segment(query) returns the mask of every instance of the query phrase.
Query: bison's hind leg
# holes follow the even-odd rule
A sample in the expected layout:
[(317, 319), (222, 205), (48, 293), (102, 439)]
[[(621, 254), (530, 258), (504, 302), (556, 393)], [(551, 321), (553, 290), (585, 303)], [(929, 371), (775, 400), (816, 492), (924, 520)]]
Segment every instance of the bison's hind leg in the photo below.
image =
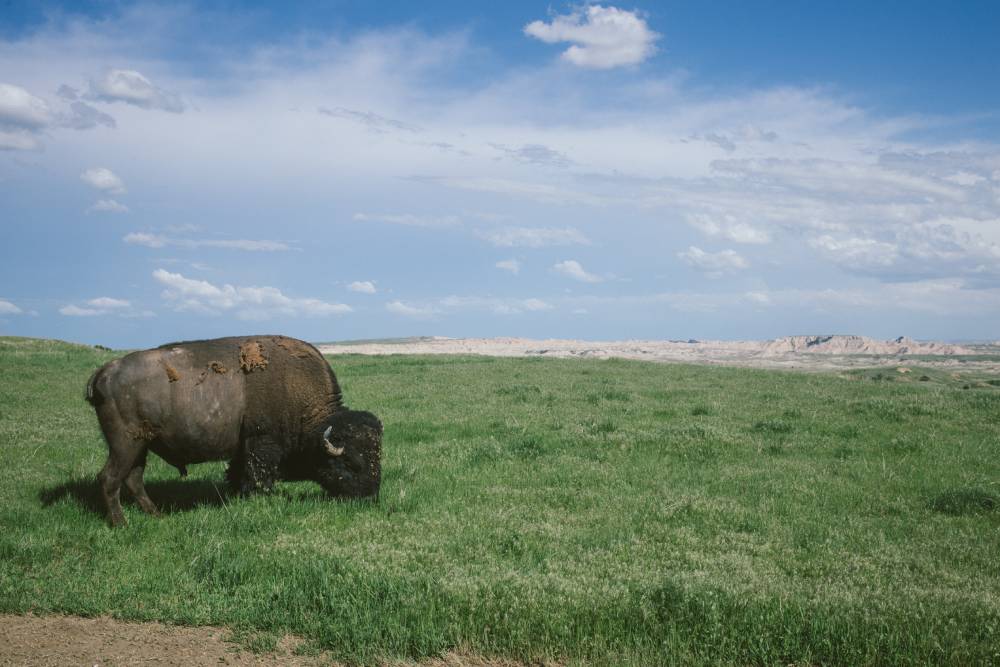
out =
[(126, 525), (120, 499), (120, 489), (124, 482), (146, 511), (154, 514), (158, 513), (152, 502), (148, 497), (142, 484), (142, 475), (144, 468), (140, 462), (145, 458), (145, 443), (132, 441), (128, 442), (117, 441), (109, 446), (109, 456), (105, 465), (98, 475), (98, 481), (111, 524), (116, 527)]
[[(120, 490), (123, 483), (136, 495), (144, 509), (156, 511), (155, 507), (146, 495), (141, 479), (144, 466), (148, 442), (129, 433), (118, 413), (113, 403), (104, 403), (97, 410), (102, 429), (108, 444), (109, 452), (108, 460), (98, 475), (98, 482), (111, 524), (116, 527), (126, 524), (120, 500)], [(132, 473), (138, 468), (137, 486)]]
[(160, 516), (160, 512), (149, 497), (145, 489), (143, 481), (144, 470), (146, 461), (146, 453), (144, 452), (137, 463), (128, 474), (124, 481), (125, 485), (145, 512), (153, 516)]

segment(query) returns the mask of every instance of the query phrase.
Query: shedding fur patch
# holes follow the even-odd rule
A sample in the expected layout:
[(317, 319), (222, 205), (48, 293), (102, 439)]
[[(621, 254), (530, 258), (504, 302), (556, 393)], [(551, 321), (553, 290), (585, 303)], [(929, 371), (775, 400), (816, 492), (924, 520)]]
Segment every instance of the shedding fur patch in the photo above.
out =
[(296, 341), (291, 341), (285, 338), (276, 337), (271, 339), (274, 344), (287, 352), (294, 357), (301, 359), (307, 359), (313, 356), (307, 347)]
[(263, 346), (258, 342), (247, 342), (240, 346), (240, 366), (244, 372), (249, 373), (257, 369), (266, 369), (268, 362)]
[[(209, 363), (209, 368), (216, 373), (221, 374), (225, 374), (228, 369), (221, 363), (217, 361), (213, 361)], [(242, 349), (241, 351), (241, 360), (242, 358)]]
[(181, 376), (175, 368), (165, 362), (161, 362), (163, 365), (169, 382), (173, 383), (179, 380)]
[(144, 420), (137, 425), (128, 427), (127, 430), (128, 435), (134, 440), (141, 441), (151, 441), (157, 436), (151, 423), (148, 420)]

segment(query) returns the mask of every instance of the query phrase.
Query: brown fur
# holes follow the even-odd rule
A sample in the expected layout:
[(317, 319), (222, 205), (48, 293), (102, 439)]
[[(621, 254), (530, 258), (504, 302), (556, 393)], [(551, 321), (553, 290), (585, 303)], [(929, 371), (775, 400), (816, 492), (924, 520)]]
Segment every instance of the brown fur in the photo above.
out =
[(277, 346), (288, 352), (293, 356), (300, 359), (306, 359), (314, 356), (310, 349), (300, 344), (296, 345), (293, 343), (300, 343), (294, 340), (280, 337), (275, 337), (271, 340)]
[(268, 361), (263, 345), (259, 342), (255, 341), (248, 341), (240, 346), (240, 366), (244, 372), (250, 373), (257, 369), (267, 369)]
[(128, 428), (127, 432), (130, 437), (137, 441), (152, 441), (156, 436), (156, 431), (152, 424), (147, 420), (143, 420), (137, 424)]
[(228, 369), (221, 363), (217, 361), (213, 361), (209, 364), (209, 368), (216, 373), (223, 374), (227, 373)]
[(180, 375), (175, 368), (163, 361), (163, 365), (169, 382), (173, 383), (179, 380), (181, 376)]

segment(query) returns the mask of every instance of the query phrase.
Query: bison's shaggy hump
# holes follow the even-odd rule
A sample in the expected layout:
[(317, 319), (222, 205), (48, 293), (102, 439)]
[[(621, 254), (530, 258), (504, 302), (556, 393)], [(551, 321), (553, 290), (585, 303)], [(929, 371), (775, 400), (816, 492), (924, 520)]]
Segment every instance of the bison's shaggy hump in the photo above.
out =
[(257, 369), (265, 369), (269, 363), (263, 346), (260, 342), (254, 341), (248, 341), (240, 346), (240, 366), (244, 372), (250, 373)]

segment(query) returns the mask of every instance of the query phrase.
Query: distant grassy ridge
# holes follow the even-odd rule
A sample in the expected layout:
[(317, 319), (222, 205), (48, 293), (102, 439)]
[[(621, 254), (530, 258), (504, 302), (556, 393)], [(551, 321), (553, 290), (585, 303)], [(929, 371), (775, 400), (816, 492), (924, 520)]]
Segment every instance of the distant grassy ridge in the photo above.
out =
[(573, 664), (1000, 664), (1000, 390), (985, 379), (967, 390), (944, 374), (927, 380), (887, 381), (863, 373), (813, 374), (627, 361), (434, 356), (330, 357), (349, 405), (377, 413), (386, 425), (383, 488), (378, 504), (328, 501), (317, 485), (283, 483), (270, 497), (229, 498), (221, 484), (223, 463), (193, 466), (188, 480), (152, 456), (146, 487), (167, 516), (153, 520), (127, 504), (128, 529), (107, 529), (92, 480), (107, 455), (93, 412), (82, 397), (91, 370), (117, 354), (50, 341), (0, 338), (0, 611), (116, 616), (124, 619), (229, 625), (252, 647), (265, 648), (289, 631), (351, 663), (436, 655), (450, 648), (526, 660), (558, 658)]

